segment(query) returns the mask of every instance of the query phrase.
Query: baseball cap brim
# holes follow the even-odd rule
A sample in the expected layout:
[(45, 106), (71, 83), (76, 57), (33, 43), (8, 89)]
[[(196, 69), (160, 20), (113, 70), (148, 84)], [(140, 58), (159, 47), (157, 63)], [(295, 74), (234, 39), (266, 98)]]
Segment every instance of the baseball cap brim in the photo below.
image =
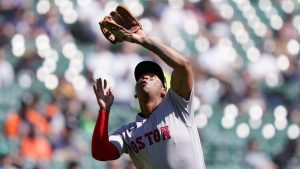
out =
[(135, 69), (134, 73), (136, 81), (144, 74), (147, 73), (152, 73), (156, 75), (161, 81), (165, 88), (166, 86), (166, 82), (162, 68), (156, 63), (151, 61), (141, 61), (135, 68)]

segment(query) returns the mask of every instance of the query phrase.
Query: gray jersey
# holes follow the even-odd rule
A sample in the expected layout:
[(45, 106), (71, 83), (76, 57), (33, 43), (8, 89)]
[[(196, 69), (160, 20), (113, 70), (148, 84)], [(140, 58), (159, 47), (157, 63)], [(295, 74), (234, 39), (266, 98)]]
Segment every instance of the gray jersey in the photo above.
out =
[(139, 169), (205, 169), (205, 166), (201, 144), (198, 132), (194, 122), (193, 98), (193, 90), (192, 92), (189, 101), (186, 101), (171, 89), (169, 89), (168, 93), (156, 109), (152, 112), (151, 116), (147, 119), (137, 115), (136, 121), (122, 127), (110, 135), (109, 139), (117, 148), (120, 154), (124, 153), (128, 153), (135, 165)]

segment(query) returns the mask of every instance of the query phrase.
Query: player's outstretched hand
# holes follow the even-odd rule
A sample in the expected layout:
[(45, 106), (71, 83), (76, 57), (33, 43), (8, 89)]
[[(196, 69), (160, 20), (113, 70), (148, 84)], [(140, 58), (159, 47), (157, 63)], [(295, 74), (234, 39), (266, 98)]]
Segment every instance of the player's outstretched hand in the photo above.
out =
[(101, 111), (105, 111), (109, 112), (114, 100), (114, 97), (111, 91), (111, 89), (107, 84), (106, 78), (105, 80), (104, 78), (103, 83), (101, 78), (99, 78), (96, 80), (96, 84), (93, 85), (93, 87), (97, 100), (99, 106)]

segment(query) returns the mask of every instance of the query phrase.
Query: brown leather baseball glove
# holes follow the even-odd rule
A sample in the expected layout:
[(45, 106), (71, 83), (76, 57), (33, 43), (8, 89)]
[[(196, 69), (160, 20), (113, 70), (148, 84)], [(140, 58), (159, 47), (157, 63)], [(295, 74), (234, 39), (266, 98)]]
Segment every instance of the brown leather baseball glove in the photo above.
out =
[(131, 41), (132, 35), (134, 33), (138, 32), (142, 27), (141, 25), (135, 17), (131, 14), (129, 10), (124, 7), (119, 5), (115, 10), (111, 12), (109, 16), (105, 16), (103, 20), (99, 22), (101, 31), (106, 38), (107, 39), (113, 44), (124, 41)]

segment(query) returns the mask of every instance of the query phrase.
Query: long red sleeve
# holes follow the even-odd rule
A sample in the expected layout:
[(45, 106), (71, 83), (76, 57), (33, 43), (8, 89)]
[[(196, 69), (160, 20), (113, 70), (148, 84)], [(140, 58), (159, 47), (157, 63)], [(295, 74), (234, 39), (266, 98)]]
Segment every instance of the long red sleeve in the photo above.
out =
[(92, 140), (92, 155), (96, 160), (105, 161), (110, 160), (114, 160), (120, 157), (120, 155), (116, 147), (111, 143), (109, 141), (108, 129), (108, 125), (109, 113), (104, 111), (101, 111), (98, 116), (94, 130)]

